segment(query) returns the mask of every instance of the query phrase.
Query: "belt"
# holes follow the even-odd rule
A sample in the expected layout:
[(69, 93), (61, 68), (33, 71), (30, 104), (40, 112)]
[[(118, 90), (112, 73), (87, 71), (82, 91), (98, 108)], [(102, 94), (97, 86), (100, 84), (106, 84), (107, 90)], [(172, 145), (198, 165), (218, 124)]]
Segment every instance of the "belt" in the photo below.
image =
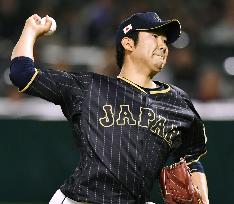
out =
[(67, 197), (62, 193), (60, 189), (56, 191), (56, 192), (51, 199), (49, 203), (50, 204), (89, 204), (86, 202), (78, 202), (71, 199)]
[[(67, 197), (62, 193), (60, 189), (56, 191), (56, 192), (51, 199), (49, 203), (50, 204), (89, 204), (86, 202), (78, 202), (71, 199)], [(152, 202), (151, 202), (147, 202), (144, 204), (156, 204)]]

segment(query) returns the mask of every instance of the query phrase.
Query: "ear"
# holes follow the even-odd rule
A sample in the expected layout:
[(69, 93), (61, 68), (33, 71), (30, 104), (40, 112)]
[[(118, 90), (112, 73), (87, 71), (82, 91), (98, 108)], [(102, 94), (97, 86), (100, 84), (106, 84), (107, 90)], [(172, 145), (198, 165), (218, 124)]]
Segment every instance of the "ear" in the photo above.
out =
[(121, 40), (121, 43), (124, 49), (129, 51), (133, 51), (134, 46), (134, 42), (131, 38), (125, 37)]

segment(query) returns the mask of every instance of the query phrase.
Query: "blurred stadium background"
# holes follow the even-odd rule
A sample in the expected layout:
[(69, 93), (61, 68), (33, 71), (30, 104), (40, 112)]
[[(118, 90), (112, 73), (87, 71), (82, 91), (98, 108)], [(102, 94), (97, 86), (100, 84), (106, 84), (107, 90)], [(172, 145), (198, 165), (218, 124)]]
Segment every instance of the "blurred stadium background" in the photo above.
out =
[[(208, 142), (208, 153), (203, 161), (208, 179), (210, 200), (211, 204), (234, 203), (232, 192), (234, 188), (233, 180), (234, 170), (234, 154), (233, 150), (234, 142), (233, 138), (234, 134), (234, 33), (234, 0), (189, 0), (171, 0), (159, 1), (147, 0), (143, 1), (137, 0), (95, 0), (84, 1), (78, 0), (43, 0), (39, 1), (23, 0), (0, 0), (0, 126), (1, 130), (0, 155), (0, 204), (29, 203), (46, 204), (54, 192), (75, 167), (80, 157), (72, 138), (72, 133), (59, 108), (39, 99), (19, 94), (16, 89), (12, 87), (8, 77), (11, 52), (22, 30), (25, 20), (34, 13), (44, 16), (48, 14), (56, 19), (58, 27), (56, 33), (52, 36), (42, 38), (37, 42), (35, 52), (36, 66), (40, 68), (46, 67), (72, 71), (92, 71), (112, 76), (117, 76), (119, 70), (115, 64), (115, 55), (114, 42), (116, 28), (120, 21), (134, 12), (145, 11), (155, 11), (163, 18), (178, 18), (181, 22), (183, 31), (181, 37), (170, 47), (169, 60), (167, 65), (157, 79), (179, 86), (190, 94), (198, 111), (205, 122), (207, 128)], [(159, 189), (156, 184), (152, 194), (152, 202), (162, 203)]]

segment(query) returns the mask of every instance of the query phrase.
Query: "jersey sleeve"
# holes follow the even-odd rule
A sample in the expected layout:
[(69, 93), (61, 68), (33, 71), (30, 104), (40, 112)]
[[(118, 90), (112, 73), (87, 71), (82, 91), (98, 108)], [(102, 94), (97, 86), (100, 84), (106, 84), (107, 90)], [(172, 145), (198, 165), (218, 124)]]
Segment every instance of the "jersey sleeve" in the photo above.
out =
[(62, 110), (66, 118), (71, 119), (71, 115), (75, 110), (73, 108), (80, 107), (83, 100), (85, 91), (87, 88), (91, 79), (92, 75), (91, 73), (83, 72), (79, 72), (75, 73), (56, 70), (51, 69), (43, 70), (38, 70), (38, 74), (29, 86), (24, 92), (30, 95), (34, 96), (39, 97), (62, 107)]
[(204, 171), (205, 173), (204, 168), (201, 162), (198, 161), (196, 162), (191, 163), (187, 166), (189, 166), (190, 170), (191, 173), (195, 172), (199, 172), (204, 173)]
[(61, 71), (52, 69), (48, 69), (44, 70), (35, 68), (33, 60), (27, 57), (22, 57), (13, 58), (11, 63), (10, 74), (10, 78), (13, 84), (18, 87), (20, 92), (23, 92), (33, 96), (39, 97), (55, 104), (60, 105), (65, 116), (70, 120), (73, 113), (78, 111), (73, 109), (76, 107), (80, 108), (84, 97), (85, 90), (88, 88), (89, 82), (92, 77), (92, 73), (84, 72), (77, 72), (77, 73)]
[(181, 157), (185, 158), (186, 162), (189, 164), (191, 164), (199, 161), (200, 157), (206, 154), (207, 150), (206, 146), (207, 140), (204, 123), (203, 122), (195, 108), (192, 103), (192, 102), (189, 97), (185, 92), (180, 92), (183, 99), (187, 104), (189, 108), (193, 111), (194, 115), (193, 121), (191, 121), (191, 123), (190, 127), (185, 130), (184, 131), (181, 137), (181, 145), (177, 151), (175, 151), (174, 156), (176, 161), (178, 161)]
[(39, 97), (51, 102), (52, 102), (57, 105), (60, 105), (64, 103), (65, 99), (64, 100), (64, 95), (66, 91), (70, 91), (68, 87), (71, 87), (76, 86), (73, 77), (69, 73), (61, 71), (51, 69), (43, 70), (37, 69), (37, 74), (34, 79), (32, 79), (31, 83), (26, 86), (21, 92), (23, 92), (33, 96)]

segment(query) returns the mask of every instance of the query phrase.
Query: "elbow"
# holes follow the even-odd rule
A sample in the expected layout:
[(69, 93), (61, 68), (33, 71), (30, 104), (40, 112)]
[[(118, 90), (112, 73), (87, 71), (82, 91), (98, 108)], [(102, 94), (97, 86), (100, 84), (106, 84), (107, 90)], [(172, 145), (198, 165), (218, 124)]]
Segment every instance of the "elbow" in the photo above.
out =
[(32, 59), (27, 57), (15, 57), (11, 62), (10, 68), (10, 72), (9, 77), (13, 84), (14, 85), (21, 89), (25, 87), (31, 79), (35, 72), (34, 64)]

